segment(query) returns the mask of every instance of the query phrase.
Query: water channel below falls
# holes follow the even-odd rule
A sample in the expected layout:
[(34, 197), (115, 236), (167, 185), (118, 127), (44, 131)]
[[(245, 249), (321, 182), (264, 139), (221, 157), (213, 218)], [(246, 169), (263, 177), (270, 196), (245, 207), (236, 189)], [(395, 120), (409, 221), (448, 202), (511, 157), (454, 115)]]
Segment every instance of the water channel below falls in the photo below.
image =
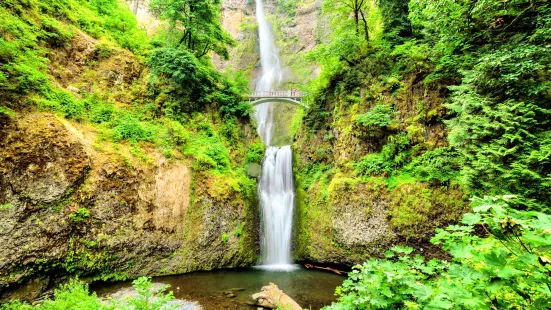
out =
[[(170, 290), (174, 291), (175, 298), (198, 302), (204, 310), (216, 310), (220, 309), (243, 310), (257, 309), (257, 307), (246, 304), (252, 302), (251, 295), (260, 291), (261, 287), (271, 282), (275, 283), (287, 294), (304, 308), (314, 310), (330, 304), (335, 300), (334, 295), (335, 288), (342, 283), (344, 277), (328, 272), (301, 268), (291, 272), (281, 272), (253, 268), (247, 269), (220, 270), (204, 272), (196, 272), (188, 274), (172, 276), (155, 277), (152, 281), (171, 285)], [(131, 287), (131, 281), (116, 283), (97, 283), (91, 287), (100, 297), (104, 297), (123, 289)], [(224, 291), (232, 290), (236, 297), (230, 298), (225, 296)]]

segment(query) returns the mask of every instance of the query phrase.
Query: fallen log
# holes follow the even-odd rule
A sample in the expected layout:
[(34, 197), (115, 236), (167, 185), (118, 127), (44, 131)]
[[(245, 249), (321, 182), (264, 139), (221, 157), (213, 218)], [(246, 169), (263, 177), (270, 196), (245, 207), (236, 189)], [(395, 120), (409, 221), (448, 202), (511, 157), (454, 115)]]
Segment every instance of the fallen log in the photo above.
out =
[(310, 269), (314, 268), (317, 269), (325, 270), (333, 272), (339, 275), (345, 274), (344, 273), (344, 272), (339, 270), (328, 267), (323, 267), (317, 266), (310, 264), (304, 264), (305, 268)]
[(279, 308), (287, 310), (302, 310), (302, 308), (291, 298), (287, 295), (281, 290), (275, 284), (270, 282), (269, 285), (262, 287), (261, 292), (252, 295), (256, 305), (266, 308), (275, 309)]

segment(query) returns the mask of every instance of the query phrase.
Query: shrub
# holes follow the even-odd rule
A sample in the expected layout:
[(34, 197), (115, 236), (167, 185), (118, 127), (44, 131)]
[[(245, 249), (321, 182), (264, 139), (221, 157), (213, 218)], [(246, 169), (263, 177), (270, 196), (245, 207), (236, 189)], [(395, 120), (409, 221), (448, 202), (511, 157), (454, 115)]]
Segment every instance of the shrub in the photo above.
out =
[(85, 221), (86, 218), (90, 217), (90, 212), (88, 209), (84, 208), (81, 208), (69, 215), (69, 218), (75, 223), (80, 223), (84, 221)]
[(176, 107), (176, 113), (199, 111), (202, 106), (211, 101), (210, 95), (215, 88), (219, 75), (213, 69), (199, 61), (192, 53), (184, 49), (164, 47), (153, 50), (149, 62), (151, 71), (156, 79), (151, 82), (149, 87), (158, 87), (158, 83), (165, 84), (168, 92), (173, 101), (178, 103)]
[(431, 243), (438, 244), (453, 258), (451, 262), (433, 260), (427, 261), (420, 255), (411, 256), (413, 249), (406, 247), (396, 247), (386, 252), (387, 260), (372, 259), (361, 265), (355, 266), (349, 277), (336, 292), (339, 297), (339, 301), (326, 308), (331, 310), (342, 309), (488, 309), (542, 309), (551, 307), (551, 290), (549, 286), (549, 274), (551, 270), (551, 261), (548, 256), (548, 250), (551, 246), (551, 235), (548, 229), (551, 225), (551, 215), (537, 212), (518, 211), (511, 208), (507, 202), (511, 197), (504, 196), (495, 198), (474, 198), (473, 203), (473, 213), (465, 214), (461, 225), (450, 226), (446, 229), (438, 229)]
[[(49, 82), (46, 74), (47, 70), (47, 60), (44, 56), (46, 50), (39, 45), (39, 39), (36, 34), (41, 32), (39, 25), (31, 20), (27, 23), (19, 16), (13, 14), (4, 7), (10, 3), (0, 4), (0, 19), (2, 22), (0, 25), (0, 33), (2, 33), (2, 37), (0, 37), (0, 95), (14, 96), (15, 94), (24, 95), (34, 91), (41, 91)], [(23, 7), (16, 6), (23, 10)]]
[(262, 142), (258, 142), (250, 145), (245, 157), (245, 162), (246, 164), (251, 163), (261, 163), (264, 157), (265, 149), (264, 145)]
[(232, 75), (228, 74), (222, 75), (222, 87), (217, 92), (215, 96), (216, 100), (220, 106), (220, 110), (223, 115), (242, 117), (248, 116), (251, 112), (252, 108), (248, 102), (245, 102), (243, 96), (248, 90), (249, 81), (248, 80), (241, 71), (238, 71)]
[(236, 237), (240, 237), (243, 233), (243, 229), (244, 229), (246, 222), (242, 222), (234, 231), (233, 233)]
[(111, 104), (106, 104), (97, 102), (93, 102), (95, 103), (91, 105), (90, 117), (90, 121), (94, 123), (108, 123), (112, 121), (113, 121), (115, 114), (115, 106)]
[(177, 304), (170, 303), (175, 298), (172, 291), (164, 293), (171, 286), (167, 285), (154, 285), (148, 277), (142, 277), (133, 281), (132, 284), (137, 293), (136, 296), (118, 300), (111, 299), (103, 300), (97, 297), (95, 293), (90, 294), (88, 284), (84, 283), (77, 279), (71, 279), (66, 283), (61, 285), (55, 290), (53, 299), (47, 299), (40, 305), (32, 306), (17, 300), (2, 305), (1, 309), (10, 310), (28, 310), (33, 309), (56, 310), (157, 310), (169, 310), (178, 308)]
[(88, 285), (76, 279), (71, 279), (68, 283), (60, 285), (54, 292), (54, 300), (47, 299), (39, 308), (47, 310), (79, 310), (83, 309), (87, 310), (102, 309), (106, 309), (106, 308), (97, 297), (95, 293), (89, 294)]
[(83, 121), (86, 117), (87, 113), (84, 102), (75, 99), (72, 94), (64, 90), (60, 89), (50, 89), (44, 92), (44, 96), (48, 102), (49, 107), (62, 112), (65, 117), (69, 119), (73, 119), (77, 121)]
[(394, 163), (385, 159), (382, 153), (375, 153), (373, 154), (369, 154), (365, 156), (355, 165), (356, 169), (356, 173), (367, 176), (372, 175), (385, 175), (390, 173), (394, 167)]
[(165, 294), (165, 292), (171, 285), (164, 285), (158, 286), (154, 285), (148, 277), (140, 277), (132, 282), (133, 286), (137, 293), (137, 297), (129, 297), (122, 301), (115, 301), (113, 304), (115, 305), (115, 309), (128, 310), (169, 310), (178, 308), (178, 304), (172, 304), (169, 302), (175, 298), (172, 291)]
[(408, 172), (420, 180), (430, 182), (434, 182), (447, 183), (454, 179), (458, 178), (461, 165), (461, 158), (456, 151), (449, 147), (443, 147), (426, 152), (419, 156), (413, 157), (412, 161), (406, 166), (404, 167), (404, 171)]
[(132, 116), (128, 115), (124, 115), (116, 121), (116, 125), (113, 129), (113, 138), (115, 142), (122, 140), (129, 140), (133, 142), (144, 141), (154, 141), (154, 132), (152, 128), (148, 125), (140, 123), (137, 119)]
[(356, 121), (360, 124), (366, 127), (385, 127), (389, 125), (393, 122), (393, 118), (396, 113), (392, 107), (387, 105), (382, 104), (378, 104), (373, 107), (370, 111), (364, 114), (358, 115)]

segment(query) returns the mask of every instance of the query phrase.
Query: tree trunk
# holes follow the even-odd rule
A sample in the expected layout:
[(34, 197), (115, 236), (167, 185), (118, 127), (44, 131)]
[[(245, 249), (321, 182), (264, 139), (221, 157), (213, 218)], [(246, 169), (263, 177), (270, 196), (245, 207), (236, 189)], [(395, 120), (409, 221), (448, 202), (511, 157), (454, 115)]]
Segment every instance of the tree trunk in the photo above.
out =
[(367, 22), (364, 14), (362, 10), (360, 10), (360, 11), (364, 25), (365, 36), (365, 40), (368, 41), (369, 41), (369, 30)]
[(140, 0), (135, 0), (134, 6), (133, 7), (133, 11), (134, 15), (137, 15), (137, 13), (139, 6)]
[(359, 11), (357, 10), (354, 11), (354, 15), (356, 30), (356, 34), (359, 38)]

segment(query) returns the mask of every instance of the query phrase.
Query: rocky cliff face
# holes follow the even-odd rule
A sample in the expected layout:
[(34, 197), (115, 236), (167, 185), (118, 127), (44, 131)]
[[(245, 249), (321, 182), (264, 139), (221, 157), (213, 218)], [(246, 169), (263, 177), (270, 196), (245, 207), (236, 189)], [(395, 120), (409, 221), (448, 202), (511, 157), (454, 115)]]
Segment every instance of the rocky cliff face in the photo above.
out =
[[(321, 15), (321, 6), (324, 0), (309, 0), (300, 2), (286, 1), (264, 0), (267, 17), (272, 25), (272, 29), (284, 67), (286, 67), (286, 77), (285, 82), (295, 85), (300, 85), (319, 73), (319, 69), (316, 64), (304, 58), (304, 54), (311, 50), (319, 43), (327, 39), (327, 35), (330, 31), (325, 20)], [(238, 0), (225, 0), (221, 3), (223, 7), (223, 27), (230, 32), (237, 42), (236, 46), (230, 50), (230, 59), (226, 61), (215, 57), (215, 64), (219, 69), (244, 70), (251, 78), (253, 85), (260, 69), (260, 64), (255, 13), (255, 4), (253, 0), (248, 1)]]
[[(428, 150), (443, 148), (447, 145), (445, 128), (439, 119), (444, 112), (442, 91), (424, 84), (413, 77), (405, 77), (399, 90), (380, 84), (376, 78), (366, 77), (356, 91), (344, 88), (339, 90), (334, 83), (347, 83), (350, 74), (361, 74), (352, 70), (337, 77), (306, 114), (300, 131), (295, 138), (295, 175), (297, 179), (297, 213), (295, 231), (295, 259), (323, 263), (358, 264), (370, 257), (382, 257), (387, 249), (397, 244), (413, 246), (418, 253), (433, 256), (441, 255), (429, 242), (436, 228), (445, 226), (457, 220), (467, 209), (466, 197), (457, 184), (452, 181), (443, 182), (427, 180), (403, 171), (400, 166), (391, 161), (400, 156), (407, 159), (405, 165)], [(381, 129), (367, 128), (358, 123), (357, 119), (378, 104), (385, 104), (394, 108), (392, 125)], [(358, 165), (369, 154), (374, 154), (376, 159), (366, 162), (376, 171), (366, 175), (358, 171)], [(384, 168), (386, 164), (392, 164), (394, 168)]]
[[(104, 127), (88, 122), (71, 121), (52, 113), (30, 108), (10, 115), (0, 113), (0, 244), (0, 300), (17, 299), (33, 300), (64, 277), (76, 274), (92, 280), (117, 280), (146, 275), (178, 274), (198, 270), (250, 266), (257, 261), (257, 231), (259, 226), (256, 197), (256, 181), (246, 177), (241, 165), (247, 145), (259, 141), (256, 132), (249, 124), (238, 122), (224, 132), (234, 135), (232, 129), (239, 133), (229, 151), (231, 157), (230, 172), (223, 174), (196, 168), (194, 156), (175, 151), (169, 157), (152, 143), (114, 142), (105, 137)], [(141, 62), (129, 52), (112, 46), (107, 47), (82, 33), (76, 33), (72, 43), (51, 53), (50, 74), (54, 82), (77, 96), (94, 92), (106, 102), (112, 102), (122, 109), (132, 104), (140, 104), (146, 93), (147, 72)], [(202, 126), (208, 125), (213, 135), (222, 125), (215, 111), (206, 111), (201, 117)], [(239, 156), (232, 153), (240, 147)]]
[[(4, 244), (0, 251), (0, 291), (3, 297), (20, 297), (32, 299), (44, 289), (53, 275), (57, 278), (70, 272), (101, 279), (118, 279), (143, 275), (172, 274), (226, 267), (248, 266), (256, 262), (256, 203), (235, 190), (230, 190), (223, 195), (215, 194), (220, 191), (216, 180), (200, 173), (194, 174), (187, 164), (177, 161), (170, 161), (152, 151), (154, 161), (150, 164), (133, 163), (118, 155), (99, 152), (91, 148), (84, 133), (67, 122), (47, 113), (34, 113), (3, 121), (0, 128), (0, 195), (1, 209), (0, 243)], [(41, 278), (39, 289), (11, 292), (31, 278)], [(243, 230), (240, 234), (232, 233), (237, 229)], [(222, 234), (227, 234), (227, 240), (223, 240)], [(36, 281), (26, 285), (36, 285)]]

